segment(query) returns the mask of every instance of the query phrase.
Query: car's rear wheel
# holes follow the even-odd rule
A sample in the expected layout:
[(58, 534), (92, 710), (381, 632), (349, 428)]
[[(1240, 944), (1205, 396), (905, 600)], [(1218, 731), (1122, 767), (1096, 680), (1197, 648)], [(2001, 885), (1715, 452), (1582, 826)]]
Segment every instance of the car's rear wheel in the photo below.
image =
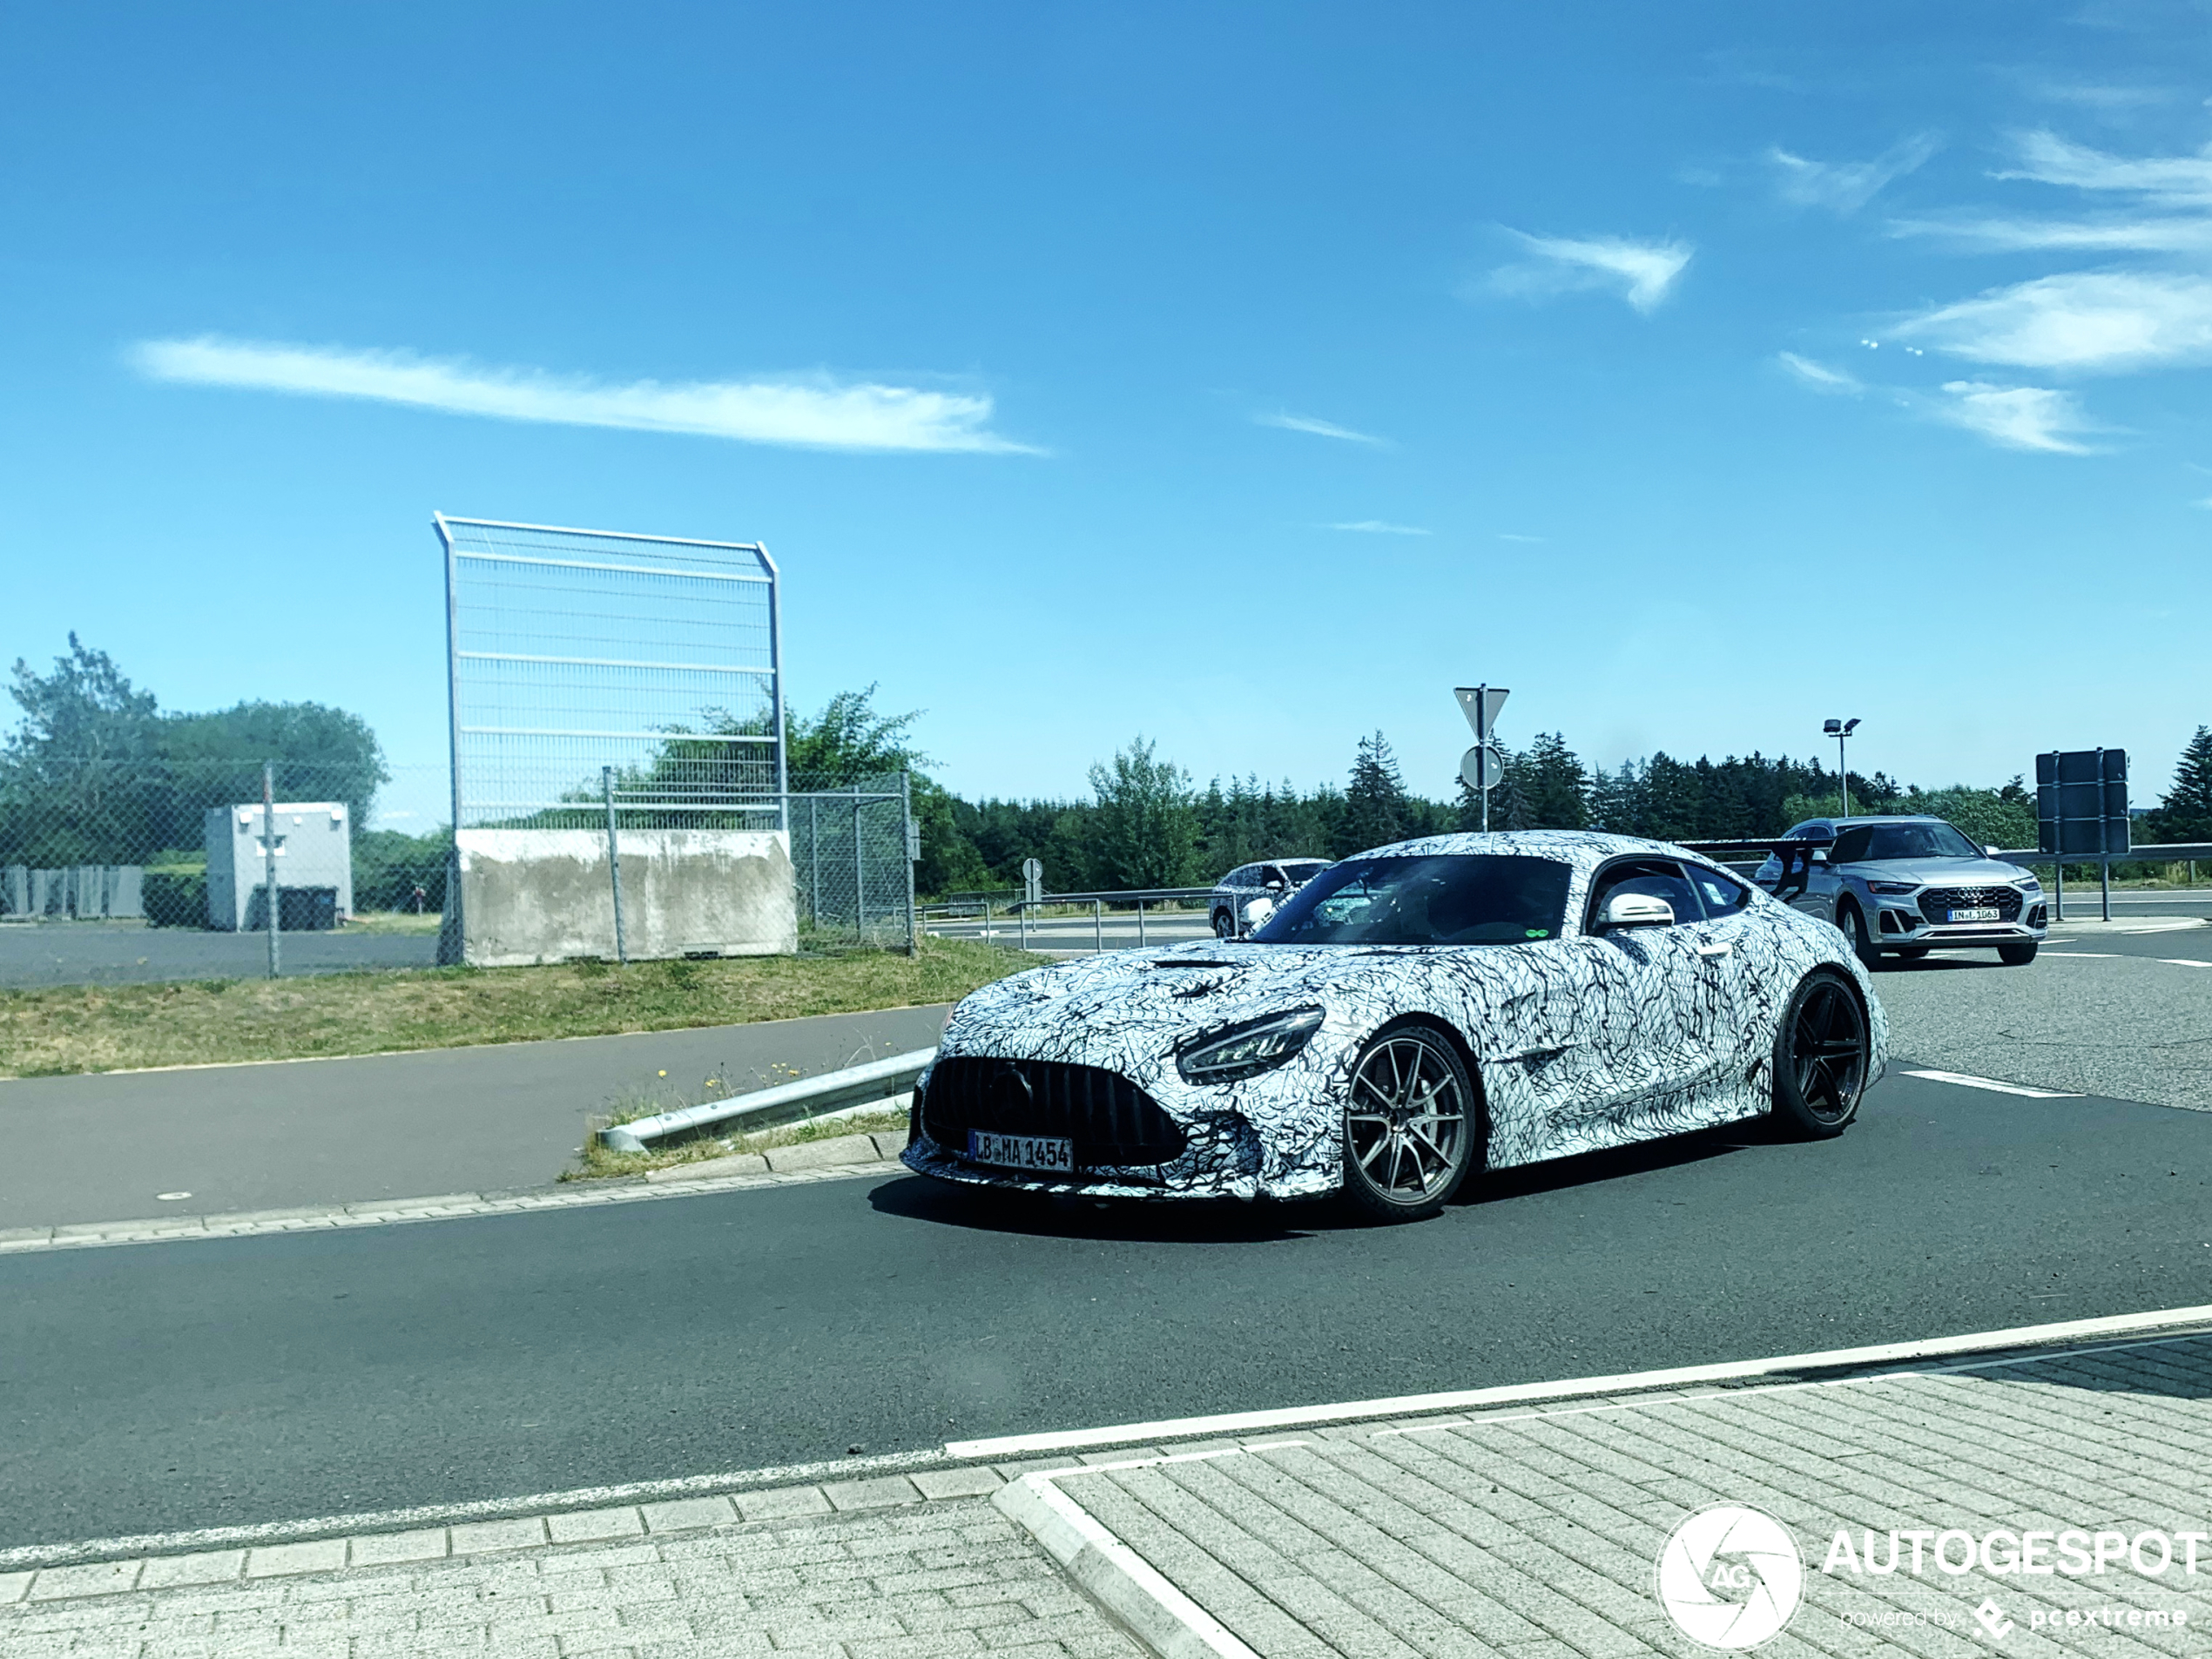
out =
[(2038, 952), (2038, 942), (2000, 945), (1998, 949), (2000, 963), (2009, 966), (2024, 966), (2034, 961)]
[(1775, 1115), (1787, 1126), (1809, 1137), (1824, 1138), (1839, 1134), (1854, 1117), (1870, 1072), (1871, 1047), (1866, 1015), (1851, 988), (1832, 969), (1809, 974), (1794, 993), (1778, 1029), (1773, 1058)]
[(1214, 918), (1213, 928), (1216, 937), (1224, 940), (1235, 938), (1236, 929), (1233, 912), (1224, 910), (1217, 913)]
[(1863, 914), (1855, 905), (1847, 903), (1838, 911), (1838, 926), (1844, 933), (1851, 952), (1870, 972), (1878, 971), (1882, 965), (1880, 950), (1873, 942)]
[(1393, 1222), (1423, 1219), (1437, 1215), (1462, 1184), (1474, 1159), (1480, 1119), (1474, 1087), (1459, 1055), (1440, 1033), (1414, 1024), (1385, 1031), (1370, 1042), (1355, 1062), (1342, 1129), (1344, 1192), (1353, 1207), (1371, 1218)]

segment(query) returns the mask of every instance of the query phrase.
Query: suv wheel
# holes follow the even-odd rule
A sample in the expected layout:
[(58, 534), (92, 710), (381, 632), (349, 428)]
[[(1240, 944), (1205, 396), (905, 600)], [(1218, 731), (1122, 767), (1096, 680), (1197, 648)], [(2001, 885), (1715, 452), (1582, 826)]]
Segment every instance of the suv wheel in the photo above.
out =
[(2038, 943), (2031, 942), (2001, 945), (1997, 948), (2001, 964), (2010, 966), (2024, 966), (2034, 961), (2038, 949)]
[(1847, 902), (1839, 911), (1838, 923), (1852, 953), (1870, 973), (1879, 971), (1882, 966), (1881, 953), (1871, 939), (1863, 914), (1857, 906)]

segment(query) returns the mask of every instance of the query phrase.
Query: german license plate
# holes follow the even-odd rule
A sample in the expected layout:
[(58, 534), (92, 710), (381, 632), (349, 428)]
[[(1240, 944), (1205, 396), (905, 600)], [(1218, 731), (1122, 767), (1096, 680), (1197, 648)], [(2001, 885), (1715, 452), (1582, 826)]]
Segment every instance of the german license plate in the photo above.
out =
[(1994, 921), (2000, 920), (2000, 913), (1995, 907), (1949, 909), (1947, 913), (1948, 921), (1952, 923)]
[(1008, 1135), (970, 1130), (968, 1139), (968, 1155), (970, 1161), (1023, 1170), (1066, 1173), (1073, 1172), (1073, 1143), (1069, 1139)]

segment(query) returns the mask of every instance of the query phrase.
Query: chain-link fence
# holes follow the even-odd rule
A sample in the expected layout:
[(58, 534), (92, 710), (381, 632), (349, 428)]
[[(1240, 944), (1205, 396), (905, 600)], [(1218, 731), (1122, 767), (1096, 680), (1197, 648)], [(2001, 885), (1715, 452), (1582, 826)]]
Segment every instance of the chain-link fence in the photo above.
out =
[[(249, 758), (194, 759), (0, 756), (0, 986), (261, 973), (270, 866), (273, 860), (285, 973), (435, 965), (455, 862), (454, 838), (438, 810), (450, 797), (445, 767), (279, 759), (267, 763), (274, 810), (273, 848), (262, 805), (264, 761)], [(907, 777), (896, 772), (786, 794), (740, 792), (708, 761), (691, 768), (680, 755), (648, 771), (610, 768), (560, 792), (569, 799), (523, 818), (524, 826), (582, 838), (597, 858), (578, 934), (543, 959), (719, 954), (711, 917), (737, 887), (725, 860), (709, 868), (705, 887), (653, 893), (653, 869), (673, 840), (695, 846), (731, 830), (788, 838), (788, 873), (777, 852), (778, 909), (796, 920), (783, 949), (913, 948), (913, 819)], [(676, 948), (649, 952), (651, 907)], [(124, 936), (143, 927), (163, 932), (157, 945)]]

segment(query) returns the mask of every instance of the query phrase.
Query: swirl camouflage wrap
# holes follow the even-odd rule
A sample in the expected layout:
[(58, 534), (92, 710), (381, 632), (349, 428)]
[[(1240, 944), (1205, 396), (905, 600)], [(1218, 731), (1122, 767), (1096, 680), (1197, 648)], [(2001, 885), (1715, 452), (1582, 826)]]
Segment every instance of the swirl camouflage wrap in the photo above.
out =
[[(1335, 1191), (1343, 1183), (1342, 1123), (1355, 1062), (1379, 1030), (1413, 1019), (1442, 1029), (1470, 1063), (1484, 1119), (1474, 1166), (1497, 1170), (1762, 1116), (1773, 1107), (1777, 1028), (1807, 975), (1825, 969), (1849, 981), (1865, 1012), (1870, 1082), (1886, 1059), (1886, 1023), (1869, 979), (1837, 931), (1726, 875), (1730, 903), (1691, 908), (1673, 925), (1595, 931), (1587, 925), (1593, 887), (1614, 879), (1622, 860), (1669, 860), (1692, 876), (1720, 867), (1677, 846), (1591, 832), (1514, 832), (1426, 838), (1359, 855), (1360, 859), (1487, 854), (1548, 860), (1567, 867), (1565, 908), (1553, 936), (1494, 945), (1386, 945), (1212, 941), (1099, 955), (1022, 973), (974, 992), (954, 1008), (916, 1098), (907, 1167), (952, 1182), (1103, 1197), (1304, 1197)], [(1312, 1035), (1287, 1060), (1229, 1082), (1192, 1082), (1177, 1061), (1194, 1043), (1278, 1015), (1318, 1010)], [(970, 1158), (969, 1130), (1069, 1137), (1075, 1166), (1065, 1170), (1008, 1169)]]

